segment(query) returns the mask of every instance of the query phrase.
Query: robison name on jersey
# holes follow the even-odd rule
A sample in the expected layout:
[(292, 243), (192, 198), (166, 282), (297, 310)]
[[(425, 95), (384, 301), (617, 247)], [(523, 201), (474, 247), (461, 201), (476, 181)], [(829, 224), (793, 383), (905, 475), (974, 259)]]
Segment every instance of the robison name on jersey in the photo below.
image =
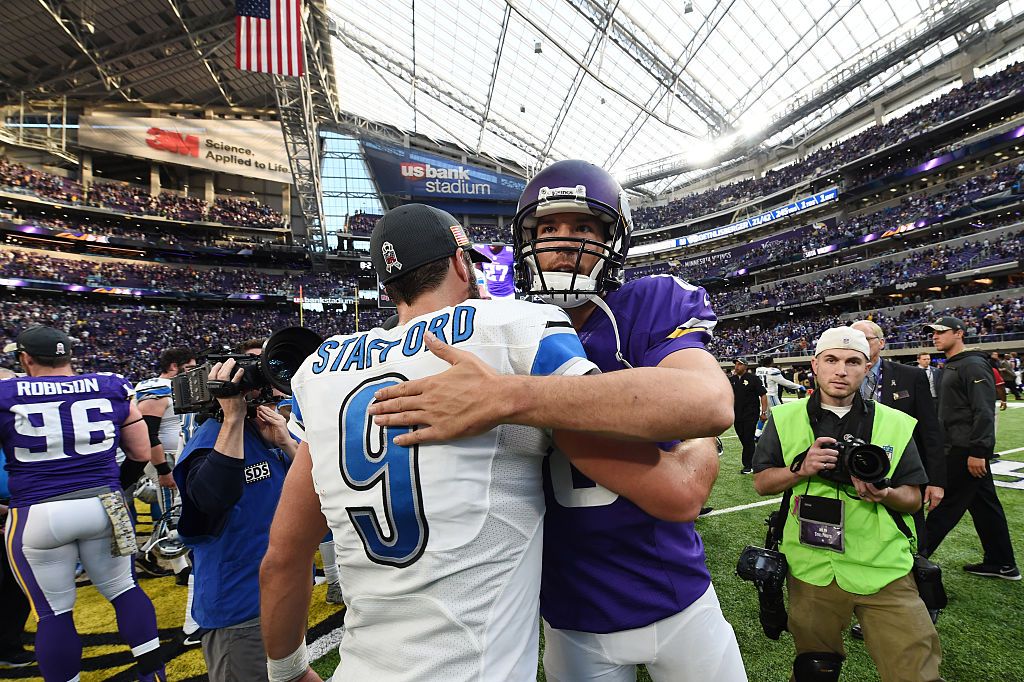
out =
[(378, 388), (439, 373), (449, 366), (424, 348), (426, 332), (477, 356), (501, 374), (581, 374), (594, 370), (566, 316), (559, 308), (512, 300), (472, 301), (419, 317), (395, 329), (329, 338), (304, 364), (293, 381), (292, 431), (309, 444), (313, 465), (313, 483), (334, 536), (342, 586), (347, 603), (346, 628), (334, 681), (532, 681), (536, 678), (543, 502), (541, 463), (549, 438), (540, 429), (505, 425), (474, 438), (410, 448), (397, 447), (391, 440), (404, 429), (375, 427), (366, 412)]

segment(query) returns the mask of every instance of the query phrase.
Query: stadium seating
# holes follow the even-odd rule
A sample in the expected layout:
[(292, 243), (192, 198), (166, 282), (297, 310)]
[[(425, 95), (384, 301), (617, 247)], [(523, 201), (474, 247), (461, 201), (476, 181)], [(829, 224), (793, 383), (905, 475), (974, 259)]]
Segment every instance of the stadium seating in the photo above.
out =
[[(902, 347), (913, 348), (930, 345), (930, 338), (921, 325), (948, 314), (966, 322), (965, 339), (968, 344), (987, 342), (1018, 341), (1024, 339), (1024, 299), (995, 297), (983, 305), (947, 308), (930, 305), (894, 315), (874, 311), (870, 316), (886, 331), (886, 347), (894, 350)], [(838, 315), (823, 316), (815, 310), (799, 318), (777, 323), (724, 322), (716, 329), (712, 350), (721, 360), (760, 353), (787, 356), (811, 354), (814, 341), (825, 329), (847, 322)]]
[[(169, 306), (151, 306), (119, 303), (107, 304), (19, 295), (17, 299), (8, 298), (0, 299), (0, 331), (5, 343), (14, 339), (23, 328), (35, 323), (44, 323), (64, 328), (77, 344), (73, 350), (76, 368), (81, 372), (114, 371), (136, 381), (154, 374), (160, 352), (168, 347), (186, 345), (198, 351), (231, 347), (245, 339), (266, 336), (275, 330), (299, 323), (298, 309), (291, 304), (288, 308)], [(354, 311), (339, 314), (305, 312), (304, 323), (321, 334), (350, 333), (355, 327)], [(361, 308), (359, 314), (361, 330), (379, 326), (393, 311)], [(14, 359), (8, 356), (2, 364), (10, 366)]]
[(297, 295), (300, 284), (307, 295), (354, 294), (356, 281), (354, 277), (343, 277), (335, 273), (314, 274), (308, 271), (273, 273), (252, 269), (179, 267), (135, 261), (109, 259), (102, 261), (70, 258), (56, 254), (0, 248), (0, 276), (95, 286), (132, 287), (171, 291), (217, 293), (253, 293)]
[[(804, 251), (834, 244), (841, 248), (855, 242), (858, 237), (919, 220), (938, 221), (972, 209), (973, 203), (987, 196), (1006, 191), (1010, 186), (1024, 178), (1024, 164), (1008, 164), (997, 170), (959, 180), (950, 180), (939, 193), (924, 191), (904, 196), (898, 205), (873, 212), (837, 221), (834, 227), (823, 225), (813, 227), (805, 226), (778, 233), (783, 239), (767, 242), (743, 259), (743, 265), (748, 271), (799, 260)], [(682, 271), (677, 268), (676, 273), (691, 281), (725, 277), (736, 268), (712, 263), (691, 266)], [(1000, 221), (988, 219), (985, 226), (997, 226)], [(641, 276), (642, 270), (630, 270), (630, 277)], [(801, 249), (794, 249), (793, 244), (799, 244)], [(1015, 219), (1011, 215), (1005, 222)]]
[(116, 212), (134, 215), (152, 215), (185, 222), (201, 221), (256, 228), (281, 228), (286, 226), (286, 221), (278, 211), (254, 201), (230, 198), (216, 198), (212, 205), (198, 198), (165, 193), (154, 196), (141, 187), (103, 182), (94, 182), (86, 192), (79, 182), (0, 159), (0, 188), (37, 196), (71, 205), (103, 207)]
[[(638, 229), (652, 229), (695, 218), (728, 208), (736, 204), (829, 172), (874, 151), (899, 143), (949, 120), (1024, 88), (1024, 63), (1017, 63), (999, 72), (964, 85), (883, 125), (874, 126), (850, 138), (818, 150), (799, 161), (769, 173), (758, 179), (748, 179), (720, 186), (675, 200), (664, 206), (641, 208), (633, 213)], [(862, 180), (868, 180), (885, 174), (890, 169), (876, 168), (865, 174)]]
[(869, 288), (895, 285), (929, 275), (957, 272), (971, 268), (981, 268), (998, 263), (1017, 260), (1024, 254), (1024, 233), (1019, 233), (991, 242), (967, 242), (958, 248), (937, 247), (908, 252), (865, 269), (844, 269), (833, 271), (807, 281), (783, 280), (755, 290), (751, 288), (744, 292), (733, 291), (715, 303), (719, 314), (754, 310), (797, 301), (808, 300)]

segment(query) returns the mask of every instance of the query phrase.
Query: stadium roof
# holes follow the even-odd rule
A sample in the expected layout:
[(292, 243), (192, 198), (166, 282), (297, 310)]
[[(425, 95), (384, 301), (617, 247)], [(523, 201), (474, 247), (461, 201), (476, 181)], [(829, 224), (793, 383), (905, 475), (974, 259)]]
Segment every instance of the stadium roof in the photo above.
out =
[[(178, 104), (275, 110), (277, 103), (270, 76), (239, 71), (234, 67), (235, 39), (234, 3), (223, 0), (3, 0), (3, 19), (0, 23), (0, 101), (17, 104), (21, 97), (42, 99), (63, 96), (89, 103)], [(312, 36), (317, 49), (327, 42), (325, 33)], [(311, 2), (311, 11), (318, 12), (322, 3)], [(326, 21), (312, 21), (312, 26), (325, 27)]]
[(728, 148), (734, 158), (768, 139), (780, 140), (824, 124), (863, 100), (964, 47), (996, 26), (1024, 13), (1024, 0), (652, 0), (327, 0), (341, 110), (439, 140), (451, 141), (470, 152), (512, 159), (528, 167), (558, 158), (581, 157), (606, 166), (622, 177), (639, 172), (635, 167), (682, 152), (691, 165), (705, 165)]

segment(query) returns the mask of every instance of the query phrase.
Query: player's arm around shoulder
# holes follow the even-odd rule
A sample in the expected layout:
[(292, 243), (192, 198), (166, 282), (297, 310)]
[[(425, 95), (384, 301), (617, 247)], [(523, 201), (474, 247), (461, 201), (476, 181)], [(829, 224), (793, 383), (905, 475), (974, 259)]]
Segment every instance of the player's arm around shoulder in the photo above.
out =
[(616, 440), (580, 431), (556, 431), (553, 435), (556, 444), (579, 471), (598, 484), (628, 499), (655, 518), (672, 522), (693, 522), (709, 497), (719, 471), (718, 449), (714, 438), (695, 439), (667, 446), (669, 450), (661, 450), (657, 444)]
[(321, 511), (318, 497), (313, 487), (311, 458), (308, 443), (302, 442), (289, 469), (271, 527), (268, 548), (260, 567), (260, 602), (261, 628), (268, 659), (285, 659), (303, 645), (308, 621), (308, 613), (312, 590), (310, 571), (317, 548), (327, 531), (327, 523)]

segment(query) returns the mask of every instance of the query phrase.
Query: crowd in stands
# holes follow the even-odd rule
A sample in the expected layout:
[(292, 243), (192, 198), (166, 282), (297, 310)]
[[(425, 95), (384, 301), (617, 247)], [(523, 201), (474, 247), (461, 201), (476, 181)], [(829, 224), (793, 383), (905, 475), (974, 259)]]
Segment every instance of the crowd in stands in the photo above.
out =
[[(750, 270), (802, 260), (804, 251), (834, 244), (840, 249), (853, 243), (857, 238), (919, 220), (934, 222), (972, 210), (972, 202), (1005, 191), (1024, 177), (1024, 162), (1017, 164), (1008, 164), (997, 170), (960, 180), (950, 180), (941, 192), (933, 193), (921, 192), (903, 197), (898, 205), (870, 213), (841, 220), (832, 225), (824, 223), (803, 227), (778, 235), (779, 239), (766, 240), (742, 258), (741, 262), (709, 263), (675, 269), (674, 272), (691, 281), (725, 277), (740, 267)], [(995, 226), (1000, 221), (987, 221), (986, 226)]]
[[(931, 345), (930, 333), (922, 326), (944, 315), (956, 317), (966, 322), (965, 339), (968, 344), (1024, 339), (1024, 298), (1006, 299), (995, 297), (981, 305), (964, 307), (938, 308), (930, 304), (894, 315), (881, 312), (872, 313), (870, 317), (880, 325), (886, 334), (886, 346), (891, 349), (912, 348)], [(835, 315), (822, 317), (819, 313), (812, 312), (797, 318), (773, 324), (750, 324), (747, 320), (723, 321), (715, 330), (711, 350), (722, 361), (742, 355), (768, 354), (785, 356), (813, 353), (813, 343), (825, 329), (850, 322)]]
[(276, 235), (252, 234), (240, 234), (227, 231), (223, 233), (212, 232), (210, 228), (192, 228), (177, 226), (153, 225), (142, 229), (129, 223), (111, 222), (107, 220), (92, 220), (87, 217), (73, 219), (31, 212), (20, 213), (16, 211), (10, 211), (2, 217), (16, 224), (27, 224), (75, 233), (126, 239), (168, 246), (179, 246), (185, 249), (196, 247), (252, 248), (272, 244), (284, 245), (285, 241)]
[(268, 206), (255, 201), (235, 198), (216, 198), (214, 202), (209, 208), (206, 219), (211, 222), (229, 225), (263, 228), (280, 228), (286, 224), (280, 213)]
[(233, 293), (252, 293), (297, 295), (300, 284), (307, 295), (325, 296), (334, 295), (354, 295), (357, 278), (343, 276), (335, 272), (316, 273), (306, 270), (280, 272), (276, 273), (244, 268), (204, 268), (147, 263), (139, 261), (75, 259), (28, 250), (0, 249), (0, 276), (96, 286), (108, 286), (172, 291), (228, 294)]
[(346, 224), (346, 231), (354, 235), (369, 236), (375, 224), (382, 216), (379, 214), (356, 213), (348, 217)]
[(730, 291), (716, 302), (716, 310), (721, 314), (749, 311), (773, 307), (779, 304), (810, 300), (859, 290), (896, 285), (927, 276), (961, 271), (971, 268), (977, 268), (1018, 259), (1024, 254), (1024, 231), (993, 240), (965, 241), (962, 245), (954, 247), (941, 246), (916, 250), (897, 257), (878, 262), (864, 269), (847, 268), (834, 270), (804, 281), (792, 279), (778, 281), (756, 289), (751, 287), (744, 291)]
[[(0, 333), (6, 342), (15, 339), (20, 331), (33, 324), (45, 324), (65, 329), (76, 344), (73, 349), (74, 365), (79, 372), (114, 371), (136, 381), (156, 375), (159, 354), (169, 347), (186, 345), (200, 352), (211, 348), (219, 352), (250, 338), (267, 336), (275, 330), (299, 324), (298, 310), (293, 304), (287, 308), (166, 307), (62, 301), (55, 303), (53, 299), (19, 297), (16, 301), (0, 299)], [(324, 336), (355, 331), (355, 315), (351, 308), (347, 312), (304, 313), (304, 324)], [(380, 326), (393, 311), (362, 307), (359, 312), (359, 330)], [(0, 364), (11, 366), (16, 359), (9, 353)]]
[[(802, 180), (820, 176), (877, 150), (902, 142), (927, 130), (1010, 94), (1024, 87), (1024, 61), (1010, 66), (999, 72), (964, 85), (883, 125), (874, 126), (845, 140), (817, 150), (800, 161), (767, 173), (762, 178), (741, 180), (680, 198), (662, 206), (640, 208), (633, 213), (638, 229), (652, 229), (678, 223), (725, 209), (742, 201), (791, 186)], [(871, 177), (877, 177), (879, 171), (872, 168)]]
[(14, 190), (66, 204), (101, 207), (128, 214), (161, 216), (173, 220), (185, 222), (205, 221), (237, 226), (261, 228), (281, 228), (287, 225), (285, 218), (277, 211), (256, 201), (232, 198), (216, 198), (213, 204), (208, 204), (202, 199), (165, 192), (154, 196), (143, 188), (131, 185), (102, 182), (93, 182), (87, 190), (77, 181), (0, 159), (0, 189)]
[[(511, 231), (510, 226), (499, 227), (495, 224), (471, 224), (468, 229), (468, 235), (473, 242), (480, 243), (511, 243)], [(346, 224), (346, 232), (353, 235), (369, 236), (374, 226), (381, 216), (380, 214), (356, 213), (348, 217)]]
[(497, 243), (512, 244), (512, 239), (511, 226), (507, 225), (500, 227), (495, 224), (471, 224), (468, 231), (470, 239), (476, 243)]

